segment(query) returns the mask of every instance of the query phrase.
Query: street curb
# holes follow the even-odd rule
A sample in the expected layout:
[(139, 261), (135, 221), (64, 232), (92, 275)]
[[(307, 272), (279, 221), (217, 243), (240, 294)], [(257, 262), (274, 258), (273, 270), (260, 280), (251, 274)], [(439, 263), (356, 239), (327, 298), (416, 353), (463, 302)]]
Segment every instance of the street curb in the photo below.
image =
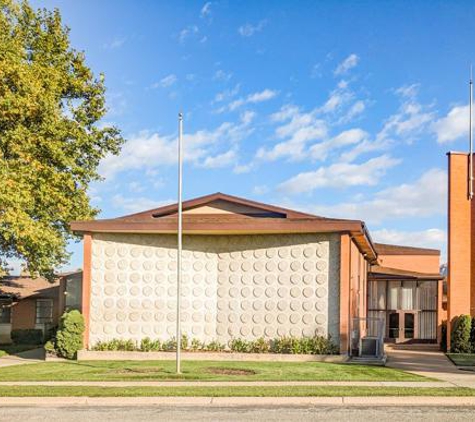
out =
[(334, 406), (446, 406), (454, 407), (463, 406), (475, 407), (475, 397), (420, 397), (410, 396), (408, 397), (277, 397), (151, 397), (8, 397), (0, 398), (0, 406), (5, 407), (69, 407), (73, 406), (80, 407), (124, 407), (147, 406), (174, 407), (254, 407), (279, 406), (283, 407)]

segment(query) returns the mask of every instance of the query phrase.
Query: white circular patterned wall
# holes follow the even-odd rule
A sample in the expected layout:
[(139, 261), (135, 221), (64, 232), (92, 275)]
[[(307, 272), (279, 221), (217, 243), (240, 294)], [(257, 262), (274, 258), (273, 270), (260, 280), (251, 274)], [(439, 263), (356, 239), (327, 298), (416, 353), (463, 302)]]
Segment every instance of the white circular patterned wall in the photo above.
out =
[[(232, 337), (254, 339), (263, 336), (270, 338), (277, 336), (311, 336), (317, 334), (328, 335), (329, 307), (330, 243), (329, 236), (315, 235), (264, 235), (260, 236), (203, 236), (185, 237), (184, 244), (182, 299), (182, 332), (203, 341), (218, 340), (226, 344)], [(176, 316), (176, 237), (166, 235), (136, 235), (100, 234), (93, 237), (92, 254), (91, 343), (114, 338), (130, 338), (138, 341), (145, 336), (168, 338), (175, 334)]]

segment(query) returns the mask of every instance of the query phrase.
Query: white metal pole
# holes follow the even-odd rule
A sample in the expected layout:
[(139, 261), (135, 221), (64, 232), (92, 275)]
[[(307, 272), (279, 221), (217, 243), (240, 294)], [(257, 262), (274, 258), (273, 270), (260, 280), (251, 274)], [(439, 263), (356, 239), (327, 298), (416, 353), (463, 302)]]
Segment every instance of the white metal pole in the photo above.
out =
[(473, 188), (473, 114), (472, 116), (473, 110), (473, 90), (472, 69), (472, 65), (470, 68), (470, 79), (469, 86), (470, 90), (469, 113), (469, 199), (472, 200), (474, 195)]
[(182, 143), (183, 133), (183, 114), (180, 112), (178, 116), (179, 120), (178, 152), (178, 237), (177, 260), (177, 297), (176, 342), (176, 373), (181, 374), (181, 311), (180, 307), (181, 299), (182, 260), (182, 173), (183, 167), (182, 163), (183, 147)]

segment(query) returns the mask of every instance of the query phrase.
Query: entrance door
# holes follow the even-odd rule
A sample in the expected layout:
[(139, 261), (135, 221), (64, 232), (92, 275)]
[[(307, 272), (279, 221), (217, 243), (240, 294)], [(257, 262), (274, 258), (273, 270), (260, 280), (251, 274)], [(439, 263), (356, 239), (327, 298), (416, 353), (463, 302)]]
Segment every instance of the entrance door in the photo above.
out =
[(416, 338), (415, 314), (414, 312), (406, 311), (395, 311), (388, 314), (388, 337), (395, 340), (397, 342), (402, 342), (410, 340)]

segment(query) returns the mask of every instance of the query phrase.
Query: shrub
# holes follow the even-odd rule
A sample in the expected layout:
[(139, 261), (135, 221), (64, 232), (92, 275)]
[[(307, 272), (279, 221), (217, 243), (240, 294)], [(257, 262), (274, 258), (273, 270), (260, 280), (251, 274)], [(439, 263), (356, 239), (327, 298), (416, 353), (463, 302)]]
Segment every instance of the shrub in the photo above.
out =
[(59, 355), (68, 359), (74, 359), (78, 351), (83, 348), (83, 335), (85, 327), (84, 324), (84, 319), (81, 313), (76, 310), (71, 310), (73, 311), (66, 312), (62, 315), (56, 337), (56, 349)]
[(283, 336), (285, 337), (283, 337), (277, 338), (272, 340), (270, 349), (272, 353), (284, 354), (288, 354), (292, 353), (292, 338)]
[(184, 350), (188, 350), (189, 346), (189, 340), (187, 335), (185, 334), (183, 334), (181, 340), (181, 349)]
[(202, 349), (203, 347), (203, 345), (201, 341), (195, 338), (193, 338), (191, 342), (190, 349), (193, 351), (197, 351)]
[(468, 315), (461, 315), (455, 318), (452, 330), (451, 337), (451, 346), (450, 350), (454, 353), (471, 353), (471, 346), (470, 342), (472, 318)]
[(44, 345), (44, 349), (47, 355), (57, 355), (56, 350), (56, 346), (54, 340), (48, 340)]
[(471, 321), (471, 329), (470, 338), (471, 352), (474, 353), (475, 353), (475, 317), (473, 317)]
[(252, 345), (251, 343), (243, 339), (237, 338), (231, 340), (229, 346), (231, 351), (241, 353), (249, 353), (251, 349)]
[[(441, 326), (441, 338), (440, 347), (441, 351), (446, 352), (447, 352), (447, 321), (442, 321)], [(473, 329), (473, 319), (472, 321), (472, 331)]]
[(104, 342), (99, 342), (95, 344), (92, 348), (92, 350), (99, 351), (137, 351), (138, 349), (136, 345), (133, 340), (114, 339)]
[(205, 346), (205, 350), (208, 351), (213, 351), (217, 352), (224, 351), (226, 347), (225, 345), (216, 340), (214, 340)]
[(251, 343), (250, 351), (253, 353), (268, 353), (270, 348), (269, 343), (270, 342), (266, 341), (262, 336)]
[(16, 329), (11, 331), (11, 338), (14, 344), (39, 344), (43, 343), (43, 339), (44, 337), (42, 329)]
[(165, 351), (176, 351), (177, 347), (177, 343), (175, 337), (172, 337), (172, 338), (166, 341), (162, 344), (162, 350)]

